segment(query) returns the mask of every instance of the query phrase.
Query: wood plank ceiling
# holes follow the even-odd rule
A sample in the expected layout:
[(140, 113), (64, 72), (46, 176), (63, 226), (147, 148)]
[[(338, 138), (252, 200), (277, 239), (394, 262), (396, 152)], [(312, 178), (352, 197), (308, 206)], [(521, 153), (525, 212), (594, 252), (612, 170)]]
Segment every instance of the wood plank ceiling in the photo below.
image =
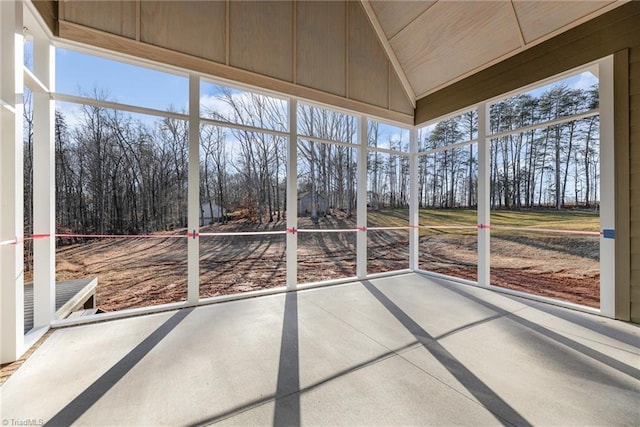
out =
[(572, 0), (550, 1), (524, 0), (470, 1), (450, 0), (428, 1), (394, 1), (362, 0), (371, 21), (405, 85), (405, 91), (418, 99), (438, 90), (610, 10), (625, 3), (627, 1), (592, 1)]
[[(245, 83), (362, 111), (401, 121), (411, 121), (418, 100), (624, 4), (631, 0), (389, 0), (332, 1), (234, 1), (67, 0), (58, 2), (59, 36), (65, 38), (196, 70)], [(54, 0), (32, 0), (39, 4), (48, 4)]]

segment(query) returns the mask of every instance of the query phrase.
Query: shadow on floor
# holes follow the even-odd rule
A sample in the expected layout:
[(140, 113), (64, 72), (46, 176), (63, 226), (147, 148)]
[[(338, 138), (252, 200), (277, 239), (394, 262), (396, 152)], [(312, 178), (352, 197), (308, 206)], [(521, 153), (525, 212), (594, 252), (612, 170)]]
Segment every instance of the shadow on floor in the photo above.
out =
[(298, 325), (298, 301), (296, 292), (288, 292), (286, 296), (283, 322), (277, 385), (273, 425), (277, 426), (286, 425), (290, 425), (295, 426), (300, 425), (300, 395), (299, 348)]
[(178, 311), (99, 378), (72, 401), (68, 404), (49, 420), (45, 425), (52, 426), (71, 425), (76, 421), (93, 405), (101, 398), (116, 384), (179, 324), (195, 309), (193, 308), (186, 308)]
[[(550, 329), (515, 314), (473, 295), (458, 287), (455, 287), (437, 279), (433, 281), (441, 285), (448, 290), (472, 301), (493, 311), (502, 316), (508, 317), (511, 320), (554, 341), (612, 368), (637, 380), (640, 380), (640, 370), (626, 364), (598, 351), (569, 338)], [(574, 317), (573, 322), (577, 324), (590, 323), (588, 322), (580, 322)], [(585, 327), (592, 330), (596, 330), (592, 324)], [(565, 318), (570, 319), (571, 315), (565, 314)], [(541, 308), (537, 304), (534, 308)], [(627, 337), (626, 341), (632, 341)]]
[(514, 424), (518, 426), (533, 426), (526, 419), (507, 403), (449, 352), (431, 335), (382, 292), (378, 289), (368, 280), (364, 280), (362, 284), (422, 345), (432, 355), (490, 412), (500, 419), (500, 421)]

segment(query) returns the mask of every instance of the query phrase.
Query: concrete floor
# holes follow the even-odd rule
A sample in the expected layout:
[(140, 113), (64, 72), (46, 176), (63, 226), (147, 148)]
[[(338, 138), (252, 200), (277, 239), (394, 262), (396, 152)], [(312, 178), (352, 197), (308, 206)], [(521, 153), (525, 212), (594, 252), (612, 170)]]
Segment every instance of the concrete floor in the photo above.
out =
[(227, 303), (57, 330), (0, 389), (0, 417), (5, 425), (15, 425), (22, 420), (44, 421), (48, 425), (201, 425), (216, 423), (224, 425), (574, 425), (640, 425), (640, 327), (467, 286), (410, 274)]

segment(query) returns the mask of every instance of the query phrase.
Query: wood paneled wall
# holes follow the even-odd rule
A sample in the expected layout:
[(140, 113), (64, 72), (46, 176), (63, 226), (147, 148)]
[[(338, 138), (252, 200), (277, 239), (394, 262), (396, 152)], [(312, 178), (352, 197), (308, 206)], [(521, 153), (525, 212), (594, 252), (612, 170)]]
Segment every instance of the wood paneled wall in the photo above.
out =
[[(142, 42), (179, 51), (202, 58), (224, 63), (226, 59), (226, 34), (225, 30), (226, 20), (226, 8), (224, 2), (191, 2), (188, 7), (184, 7), (179, 3), (167, 1), (148, 1), (140, 2), (140, 29), (139, 40)], [(209, 28), (205, 33), (202, 28)]]
[(409, 124), (413, 123), (414, 104), (408, 98), (360, 3), (355, 1), (189, 1), (113, 0), (105, 1), (65, 0), (58, 3), (60, 37), (93, 45), (261, 87)]
[(347, 8), (345, 2), (316, 2), (306, 1), (296, 4), (296, 53), (295, 82), (301, 85), (314, 88), (345, 97), (347, 96), (347, 44), (343, 42), (347, 39)]
[(631, 320), (640, 324), (640, 44), (631, 48), (629, 52), (629, 120), (630, 124), (629, 131), (629, 170), (630, 192), (630, 238), (631, 290)]
[(293, 3), (284, 1), (243, 1), (239, 2), (229, 2), (230, 11), (229, 42), (229, 65), (293, 83), (293, 67), (292, 63), (293, 53)]
[(64, 19), (69, 21), (114, 34), (129, 38), (136, 38), (137, 23), (136, 22), (137, 6), (135, 1), (129, 0), (99, 1), (79, 0), (65, 2), (64, 13)]
[(33, 4), (38, 12), (42, 17), (44, 21), (49, 28), (52, 33), (57, 35), (58, 29), (57, 25), (58, 15), (58, 8), (57, 3), (53, 0), (33, 0)]
[(388, 106), (388, 92), (375, 89), (388, 87), (389, 62), (385, 53), (378, 42), (377, 36), (359, 2), (349, 2), (349, 75), (349, 97), (379, 106)]
[(615, 195), (614, 199), (616, 204), (615, 219), (615, 282), (615, 312), (618, 319), (631, 320), (631, 255), (630, 246), (631, 242), (630, 231), (631, 224), (630, 211), (630, 187), (629, 158), (630, 146), (629, 131), (630, 127), (629, 114), (629, 49), (623, 49), (614, 53), (613, 57), (614, 79), (614, 163), (615, 167), (614, 176)]
[(483, 101), (606, 56), (614, 54), (614, 75), (621, 80), (616, 81), (615, 120), (616, 204), (616, 313), (619, 318), (640, 323), (640, 29), (640, 1), (632, 1), (526, 51), (417, 101), (416, 125), (479, 102)]

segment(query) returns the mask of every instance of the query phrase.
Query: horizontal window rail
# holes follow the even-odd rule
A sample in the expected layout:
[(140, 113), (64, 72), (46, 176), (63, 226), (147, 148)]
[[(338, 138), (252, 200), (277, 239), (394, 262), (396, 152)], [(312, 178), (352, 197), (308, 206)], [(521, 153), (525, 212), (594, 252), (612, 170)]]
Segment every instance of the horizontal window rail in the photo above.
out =
[(460, 225), (442, 226), (438, 225), (430, 226), (422, 226), (422, 225), (418, 227), (421, 229), (476, 229), (480, 227), (477, 225)]
[(298, 142), (306, 142), (304, 141), (312, 142), (317, 142), (325, 144), (330, 144), (342, 146), (352, 148), (357, 148), (360, 146), (356, 143), (353, 143), (341, 141), (327, 139), (298, 134)]
[(0, 246), (14, 245), (22, 242), (52, 237), (59, 238), (88, 238), (111, 239), (172, 239), (201, 237), (234, 236), (279, 235), (290, 233), (346, 233), (353, 232), (395, 230), (428, 229), (484, 229), (517, 231), (531, 233), (550, 233), (576, 235), (603, 236), (606, 231), (572, 230), (547, 228), (506, 226), (480, 224), (476, 225), (431, 225), (383, 226), (332, 229), (306, 229), (290, 228), (286, 230), (231, 232), (189, 232), (185, 234), (128, 234), (124, 235), (112, 234), (78, 234), (74, 233), (46, 234), (39, 234), (0, 241)]
[(199, 236), (209, 237), (222, 236), (245, 236), (268, 235), (277, 235), (286, 234), (290, 231), (286, 230), (277, 230), (273, 231), (258, 231), (236, 232), (201, 232), (196, 234)]
[(553, 229), (545, 228), (529, 228), (525, 227), (505, 226), (493, 226), (485, 226), (486, 228), (490, 228), (496, 230), (501, 230), (520, 231), (524, 232), (545, 233), (565, 234), (576, 235), (585, 235), (600, 236), (605, 233), (602, 231), (596, 231), (574, 230)]
[(385, 153), (399, 156), (408, 157), (412, 154), (411, 153), (403, 151), (391, 150), (392, 149), (381, 148), (369, 146), (366, 146), (362, 148), (364, 148), (369, 151), (376, 152)]
[(204, 124), (221, 127), (228, 128), (250, 132), (266, 134), (282, 137), (289, 137), (290, 135), (289, 131), (281, 131), (262, 128), (220, 120), (212, 119), (213, 118), (200, 117), (200, 122)]
[(337, 233), (350, 232), (354, 232), (363, 231), (359, 228), (354, 228), (352, 229), (296, 229), (297, 232), (302, 233)]
[(50, 93), (50, 89), (37, 77), (35, 75), (30, 69), (24, 67), (23, 72), (24, 70), (24, 85), (28, 87), (32, 91), (38, 93), (43, 93), (47, 94)]
[(109, 109), (125, 111), (135, 113), (176, 119), (185, 121), (189, 119), (189, 115), (181, 113), (166, 111), (150, 108), (136, 106), (109, 101), (64, 94), (54, 93), (52, 96), (54, 100), (78, 104), (95, 106)]
[(418, 157), (445, 151), (470, 145), (478, 142), (478, 139), (468, 140), (447, 145), (440, 147), (430, 149), (417, 153)]
[(486, 135), (488, 139), (495, 139), (507, 136), (526, 132), (532, 130), (544, 128), (573, 121), (591, 117), (599, 115), (599, 109), (593, 109), (583, 113), (559, 118), (552, 120), (526, 126), (520, 128)]

